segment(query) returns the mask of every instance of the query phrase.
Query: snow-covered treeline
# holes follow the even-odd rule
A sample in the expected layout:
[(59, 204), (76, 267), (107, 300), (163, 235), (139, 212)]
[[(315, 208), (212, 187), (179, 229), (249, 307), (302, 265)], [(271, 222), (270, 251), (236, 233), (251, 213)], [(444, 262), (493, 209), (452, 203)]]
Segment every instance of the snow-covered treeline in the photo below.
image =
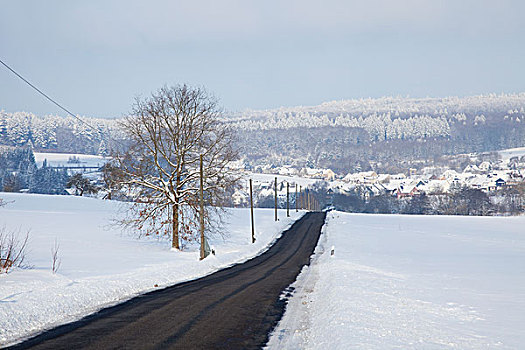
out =
[[(242, 132), (246, 131), (303, 128), (341, 127), (362, 129), (367, 132), (371, 141), (406, 139), (422, 139), (440, 137), (449, 137), (457, 127), (491, 125), (503, 122), (519, 126), (525, 120), (525, 93), (518, 94), (484, 95), (467, 97), (423, 98), (386, 97), (374, 99), (347, 100), (327, 102), (317, 106), (283, 107), (271, 110), (250, 110), (228, 114), (225, 119)], [(31, 142), (37, 149), (67, 151), (82, 153), (105, 153), (108, 139), (122, 138), (115, 119), (84, 118), (92, 128), (69, 116), (65, 117), (50, 115), (40, 117), (28, 112), (7, 113), (0, 111), (0, 144), (15, 146), (21, 146)]]
[(20, 147), (0, 146), (0, 191), (9, 192), (14, 192), (25, 191), (33, 193), (50, 194), (61, 194), (64, 192), (69, 176), (65, 168), (60, 169), (47, 167), (45, 159), (43, 166), (38, 169), (33, 151), (30, 147)]
[(229, 116), (232, 123), (241, 129), (254, 130), (287, 129), (301, 127), (312, 128), (329, 126), (334, 127), (343, 127), (362, 128), (367, 131), (372, 141), (402, 139), (419, 139), (450, 136), (451, 130), (455, 124), (470, 125), (478, 125), (488, 123), (494, 123), (504, 120), (519, 123), (525, 118), (525, 92), (520, 94), (484, 95), (468, 97), (428, 98), (417, 98), (386, 97), (375, 99), (348, 100), (327, 102), (317, 106), (305, 107), (291, 107), (259, 111), (249, 110)]
[[(430, 98), (411, 98), (391, 97), (327, 102), (317, 106), (305, 107), (289, 107), (269, 110), (226, 113), (223, 119), (238, 131), (238, 145), (249, 166), (258, 166), (269, 164), (277, 166), (288, 165), (327, 167), (339, 173), (371, 169), (389, 171), (401, 166), (403, 161), (435, 158), (445, 154), (481, 152), (525, 146), (525, 93), (498, 95), (494, 94), (468, 97)], [(0, 112), (0, 145), (19, 146), (32, 144), (37, 151), (104, 155), (116, 146), (112, 140), (124, 140), (116, 119), (83, 118), (92, 128), (71, 117), (47, 116), (38, 117), (31, 113), (21, 112), (12, 113)]]
[(259, 166), (264, 164), (327, 167), (339, 173), (364, 170), (397, 171), (407, 161), (434, 159), (443, 155), (488, 151), (525, 146), (525, 92), (520, 94), (486, 95), (467, 97), (429, 98), (381, 98), (327, 102), (318, 106), (282, 108), (263, 111), (247, 111), (229, 116), (229, 120), (239, 131), (241, 145), (251, 165)]
[(120, 138), (120, 133), (115, 121), (110, 119), (105, 119), (85, 118), (88, 124), (83, 123), (71, 116), (63, 117), (55, 115), (37, 116), (35, 114), (26, 112), (20, 112), (8, 113), (0, 110), (0, 144), (11, 146), (23, 146), (31, 144), (37, 149), (76, 153), (99, 154), (104, 155), (108, 150), (108, 140)]
[(375, 141), (381, 140), (400, 139), (419, 139), (433, 137), (445, 137), (450, 135), (450, 125), (447, 119), (443, 116), (433, 117), (429, 115), (416, 115), (405, 119), (399, 118), (392, 118), (392, 114), (379, 114), (375, 113), (367, 116), (360, 115), (359, 117), (355, 117), (341, 114), (331, 118), (326, 114), (311, 114), (308, 112), (300, 112), (296, 113), (292, 112), (282, 113), (279, 112), (264, 120), (250, 119), (233, 122), (234, 125), (240, 129), (253, 130), (288, 129), (300, 127), (312, 128), (329, 126), (337, 127), (361, 128), (367, 131), (371, 139)]

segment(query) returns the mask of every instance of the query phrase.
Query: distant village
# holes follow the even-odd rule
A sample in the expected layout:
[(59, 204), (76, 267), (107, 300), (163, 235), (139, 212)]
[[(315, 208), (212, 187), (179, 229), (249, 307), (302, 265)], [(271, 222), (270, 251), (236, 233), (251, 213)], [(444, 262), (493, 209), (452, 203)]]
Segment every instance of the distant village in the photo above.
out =
[[(257, 207), (275, 207), (275, 178), (277, 182), (278, 206), (282, 208), (299, 206), (306, 207), (304, 199), (307, 194), (313, 196), (323, 208), (332, 206), (343, 211), (369, 213), (393, 213), (455, 215), (513, 215), (525, 212), (525, 147), (486, 154), (468, 154), (449, 156), (438, 161), (417, 161), (407, 166), (404, 172), (387, 173), (373, 170), (341, 174), (329, 169), (303, 167), (267, 165), (252, 167), (245, 161), (239, 160), (231, 165), (242, 173), (241, 186), (232, 193), (229, 205), (236, 207), (247, 207), (250, 202), (248, 179), (253, 181), (253, 204)], [(35, 153), (34, 158), (27, 148), (17, 148), (3, 154), (12, 164), (11, 169), (7, 168), (0, 175), (3, 191), (52, 194), (90, 195), (102, 198), (127, 200), (125, 195), (111, 187), (111, 176), (104, 175), (108, 159), (101, 156), (46, 153)]]
[[(525, 185), (525, 154), (504, 159), (500, 159), (496, 161), (485, 161), (470, 164), (461, 171), (440, 167), (426, 167), (419, 170), (409, 168), (406, 173), (386, 174), (370, 171), (351, 173), (344, 175), (339, 175), (330, 169), (296, 168), (284, 166), (280, 167), (258, 167), (255, 172), (246, 171), (245, 177), (250, 177), (254, 178), (259, 198), (274, 195), (274, 177), (278, 178), (278, 194), (281, 203), (286, 200), (286, 184), (289, 183), (292, 187), (288, 189), (289, 195), (294, 196), (296, 183), (303, 189), (324, 185), (330, 194), (335, 193), (347, 194), (359, 192), (365, 201), (375, 196), (388, 195), (394, 198), (409, 198), (422, 195), (445, 195), (462, 188), (467, 188), (480, 190), (489, 195), (495, 194), (499, 191)], [(248, 200), (246, 188), (234, 193), (234, 205), (243, 206)]]

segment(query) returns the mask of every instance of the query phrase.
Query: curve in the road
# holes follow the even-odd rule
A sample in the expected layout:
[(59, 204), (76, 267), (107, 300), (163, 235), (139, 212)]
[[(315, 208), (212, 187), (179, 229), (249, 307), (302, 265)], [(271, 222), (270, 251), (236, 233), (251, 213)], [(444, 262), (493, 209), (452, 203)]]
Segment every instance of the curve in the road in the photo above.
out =
[(235, 265), (202, 278), (145, 294), (113, 307), (107, 308), (76, 322), (58, 327), (10, 348), (13, 349), (219, 349), (254, 349), (263, 347), (268, 340), (269, 334), (283, 315), (286, 302), (281, 297), (283, 291), (294, 282), (304, 265), (308, 264), (318, 241), (325, 218), (325, 213), (307, 213), (282, 235), (268, 251), (242, 264)]

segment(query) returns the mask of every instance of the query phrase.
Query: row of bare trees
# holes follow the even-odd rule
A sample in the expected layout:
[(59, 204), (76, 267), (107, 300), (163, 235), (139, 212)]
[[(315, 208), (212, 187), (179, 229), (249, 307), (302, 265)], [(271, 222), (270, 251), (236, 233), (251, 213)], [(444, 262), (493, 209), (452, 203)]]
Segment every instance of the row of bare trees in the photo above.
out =
[(500, 190), (496, 192), (487, 193), (479, 189), (464, 187), (457, 188), (449, 193), (428, 195), (423, 194), (407, 198), (398, 199), (387, 193), (365, 199), (358, 191), (347, 193), (335, 193), (330, 196), (322, 195), (327, 192), (321, 187), (315, 190), (325, 203), (330, 203), (338, 210), (362, 213), (405, 214), (434, 215), (463, 215), (476, 216), (499, 215), (519, 215), (525, 211), (525, 184)]

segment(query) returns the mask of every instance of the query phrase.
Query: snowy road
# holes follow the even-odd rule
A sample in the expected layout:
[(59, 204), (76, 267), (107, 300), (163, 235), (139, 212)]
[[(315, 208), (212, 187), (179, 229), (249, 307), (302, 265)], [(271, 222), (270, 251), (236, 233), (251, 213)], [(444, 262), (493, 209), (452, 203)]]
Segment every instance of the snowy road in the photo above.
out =
[[(8, 231), (30, 232), (30, 240), (26, 260), (32, 269), (15, 269), (6, 274), (0, 274), (0, 348), (15, 344), (57, 326), (79, 320), (88, 315), (151, 291), (203, 277), (217, 271), (248, 260), (266, 251), (304, 212), (291, 212), (287, 218), (284, 210), (279, 210), (279, 221), (275, 222), (273, 209), (255, 209), (254, 213), (257, 241), (251, 242), (249, 208), (228, 208), (217, 233), (209, 235), (209, 242), (217, 253), (199, 262), (199, 242), (188, 242), (182, 251), (172, 251), (170, 240), (162, 237), (143, 237), (139, 239), (131, 233), (114, 224), (114, 220), (122, 215), (126, 205), (119, 202), (72, 196), (55, 196), (30, 194), (0, 193), (0, 197), (9, 204), (0, 209), (0, 229), (5, 226)], [(56, 274), (51, 271), (51, 249), (56, 241), (60, 247), (59, 252), (60, 268)]]
[(231, 349), (258, 348), (266, 343), (269, 334), (284, 312), (285, 302), (281, 297), (282, 291), (294, 281), (304, 265), (308, 264), (316, 246), (325, 217), (325, 213), (309, 213), (296, 223), (267, 251), (256, 258), (197, 280), (184, 283), (132, 299), (127, 302), (101, 311), (80, 321), (59, 327), (18, 345), (13, 348), (63, 349), (80, 348), (102, 349), (117, 348), (165, 349), (172, 348), (196, 349), (223, 348)]

